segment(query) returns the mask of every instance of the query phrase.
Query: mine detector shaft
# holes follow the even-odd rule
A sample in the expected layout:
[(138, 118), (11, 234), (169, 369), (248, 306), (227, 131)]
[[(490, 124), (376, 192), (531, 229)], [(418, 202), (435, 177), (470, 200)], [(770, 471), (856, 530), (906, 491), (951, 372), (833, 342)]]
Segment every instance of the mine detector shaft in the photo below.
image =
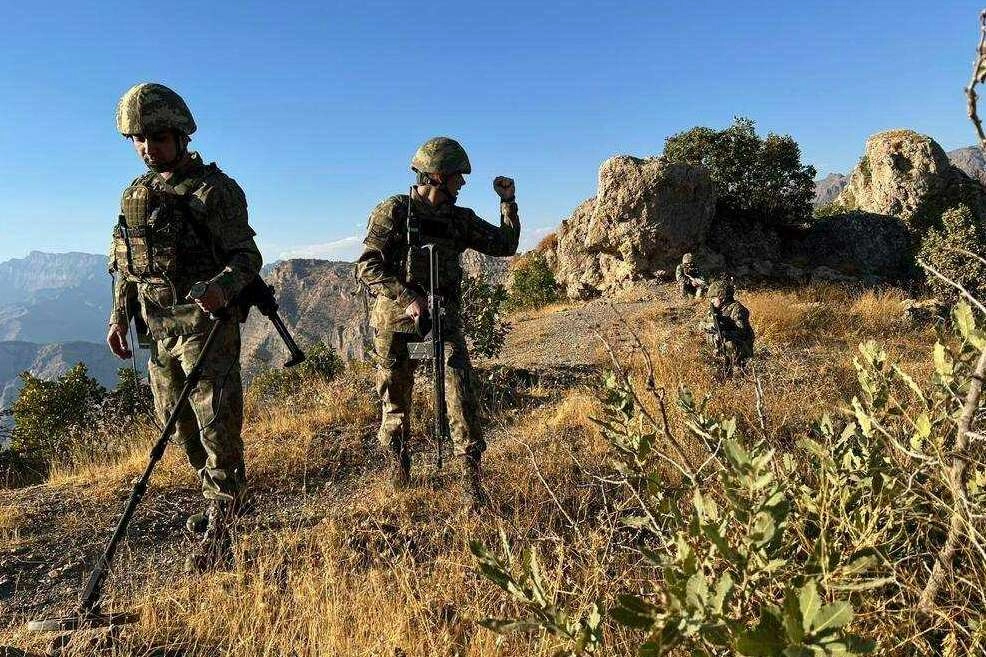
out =
[(433, 427), (433, 438), (435, 442), (437, 468), (443, 469), (443, 443), (452, 440), (447, 415), (445, 383), (445, 349), (444, 322), (445, 310), (444, 299), (440, 292), (440, 282), (438, 278), (438, 266), (435, 243), (421, 244), (420, 222), (411, 211), (409, 201), (407, 219), (408, 260), (420, 256), (422, 251), (427, 252), (429, 260), (429, 287), (427, 291), (428, 309), (428, 316), (417, 322), (416, 333), (424, 339), (420, 342), (412, 342), (408, 344), (409, 357), (414, 360), (432, 361), (434, 418)]
[[(31, 621), (28, 626), (31, 631), (69, 631), (87, 628), (126, 624), (137, 621), (136, 613), (103, 614), (101, 607), (104, 585), (118, 546), (125, 535), (136, 509), (146, 492), (152, 472), (164, 453), (182, 410), (202, 376), (205, 362), (223, 325), (229, 322), (245, 320), (250, 308), (254, 307), (270, 320), (291, 355), (283, 367), (292, 367), (304, 361), (305, 355), (296, 343), (279, 315), (273, 289), (257, 275), (240, 293), (230, 306), (212, 315), (214, 321), (203, 347), (157, 440), (151, 449), (145, 470), (135, 481), (131, 494), (109, 542), (97, 561), (80, 597), (80, 603), (75, 615), (61, 618)], [(192, 288), (189, 297), (195, 299), (203, 296), (206, 284), (199, 284)]]

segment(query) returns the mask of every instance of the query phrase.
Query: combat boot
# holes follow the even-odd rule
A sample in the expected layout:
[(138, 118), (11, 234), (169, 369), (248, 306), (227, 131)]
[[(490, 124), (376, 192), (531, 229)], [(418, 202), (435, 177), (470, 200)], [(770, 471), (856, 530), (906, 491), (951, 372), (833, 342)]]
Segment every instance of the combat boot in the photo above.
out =
[(462, 461), (462, 484), (463, 504), (469, 511), (478, 511), (489, 505), (489, 498), (482, 483), (482, 478), (479, 457), (465, 455)]
[(403, 490), (409, 487), (411, 482), (410, 471), (411, 462), (410, 455), (407, 451), (403, 450), (399, 452), (393, 453), (391, 459), (391, 480), (395, 491)]
[(219, 500), (211, 500), (207, 512), (207, 525), (200, 542), (186, 560), (185, 565), (186, 573), (201, 573), (215, 569), (230, 568), (233, 564), (233, 546), (231, 525), (233, 521), (232, 506), (230, 502)]

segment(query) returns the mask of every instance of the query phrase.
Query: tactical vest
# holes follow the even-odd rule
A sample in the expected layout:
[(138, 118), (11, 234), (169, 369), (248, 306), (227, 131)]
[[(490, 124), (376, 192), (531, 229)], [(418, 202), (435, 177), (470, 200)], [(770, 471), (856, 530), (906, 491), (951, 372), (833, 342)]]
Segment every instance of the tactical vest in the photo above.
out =
[[(421, 247), (428, 244), (434, 244), (437, 262), (436, 281), (439, 292), (454, 302), (459, 293), (463, 273), (460, 261), (462, 240), (460, 234), (463, 228), (455, 215), (454, 207), (448, 214), (435, 216), (430, 213), (416, 213), (409, 197), (405, 195), (400, 197), (402, 207), (398, 206), (405, 212), (410, 229), (406, 233), (407, 238), (404, 262), (401, 268), (405, 274), (407, 284), (425, 292), (429, 291), (430, 281), (429, 252)], [(418, 233), (415, 238), (415, 227)]]
[(186, 300), (186, 296), (193, 283), (214, 277), (224, 267), (224, 260), (214, 237), (196, 212), (204, 210), (201, 200), (192, 193), (220, 170), (211, 163), (200, 173), (174, 186), (153, 184), (156, 174), (142, 176), (124, 191), (121, 202), (121, 213), (113, 234), (113, 269), (128, 281), (137, 284), (145, 320), (154, 339), (201, 332), (209, 326), (209, 318), (197, 305)]

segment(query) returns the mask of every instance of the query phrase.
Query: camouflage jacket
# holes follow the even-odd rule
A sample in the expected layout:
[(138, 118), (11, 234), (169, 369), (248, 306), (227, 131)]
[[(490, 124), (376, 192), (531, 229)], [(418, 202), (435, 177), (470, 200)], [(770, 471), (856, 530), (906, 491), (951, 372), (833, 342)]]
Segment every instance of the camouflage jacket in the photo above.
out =
[[(416, 296), (424, 295), (429, 286), (428, 251), (408, 248), (407, 223), (409, 195), (398, 195), (387, 199), (375, 207), (369, 218), (363, 252), (357, 262), (357, 277), (376, 297), (370, 324), (378, 330), (409, 332), (414, 329), (412, 321), (404, 312)], [(414, 193), (410, 198), (410, 209), (421, 228), (420, 244), (436, 243), (438, 285), (452, 316), (447, 318), (453, 330), (456, 324), (462, 277), (460, 255), (468, 248), (493, 256), (510, 256), (516, 253), (521, 232), (516, 202), (501, 202), (501, 221), (499, 227), (486, 223), (470, 209), (448, 204), (434, 206)]]
[(200, 280), (217, 283), (227, 300), (231, 300), (261, 269), (262, 257), (254, 239), (255, 233), (249, 225), (245, 195), (237, 183), (213, 164), (205, 165), (198, 153), (193, 153), (189, 165), (165, 182), (157, 173), (149, 172), (135, 179), (128, 190), (137, 185), (144, 185), (157, 192), (179, 196), (183, 199), (182, 210), (155, 228), (155, 243), (168, 259), (167, 271), (146, 273), (133, 265), (131, 241), (123, 239), (123, 232), (119, 226), (114, 232), (113, 248), (110, 257), (110, 270), (115, 276), (110, 323), (125, 323), (139, 313), (154, 339), (203, 332), (212, 324), (208, 316), (186, 298), (192, 285)]
[(708, 335), (710, 340), (717, 339), (717, 333), (721, 333), (724, 342), (732, 345), (740, 354), (753, 355), (754, 332), (749, 320), (749, 310), (739, 302), (735, 300), (718, 309), (710, 306), (703, 322), (702, 328)]
[(696, 267), (692, 266), (686, 268), (682, 263), (676, 266), (675, 277), (676, 281), (681, 282), (684, 278), (690, 282), (694, 281), (704, 282), (704, 280)]

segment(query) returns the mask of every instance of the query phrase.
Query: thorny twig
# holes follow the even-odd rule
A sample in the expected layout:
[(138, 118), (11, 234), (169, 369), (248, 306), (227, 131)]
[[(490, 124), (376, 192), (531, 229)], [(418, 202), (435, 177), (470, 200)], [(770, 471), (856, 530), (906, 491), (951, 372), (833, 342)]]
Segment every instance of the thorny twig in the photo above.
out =
[(576, 523), (565, 510), (555, 494), (541, 473), (532, 449), (526, 442), (520, 442), (528, 452), (536, 475), (551, 497), (557, 507), (566, 519), (572, 528), (577, 529)]
[(968, 99), (968, 114), (975, 127), (980, 143), (980, 147), (986, 149), (986, 135), (977, 112), (977, 94), (974, 88), (980, 83), (986, 82), (986, 9), (980, 15), (980, 39), (978, 47), (971, 80), (965, 91)]

